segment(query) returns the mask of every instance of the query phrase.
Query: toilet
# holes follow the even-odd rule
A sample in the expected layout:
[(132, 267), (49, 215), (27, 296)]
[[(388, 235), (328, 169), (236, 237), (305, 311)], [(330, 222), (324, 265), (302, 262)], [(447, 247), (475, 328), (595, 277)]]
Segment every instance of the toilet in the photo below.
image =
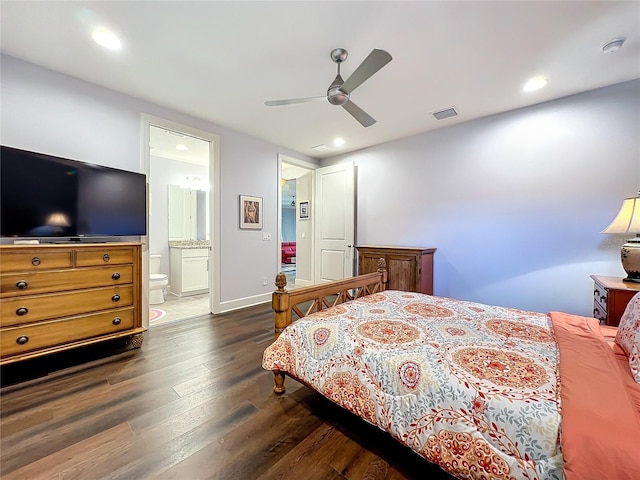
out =
[(161, 255), (157, 254), (150, 254), (150, 264), (149, 269), (150, 273), (149, 290), (149, 302), (151, 305), (164, 303), (165, 300), (164, 295), (164, 291), (168, 283), (168, 278), (166, 274), (160, 273), (160, 267)]

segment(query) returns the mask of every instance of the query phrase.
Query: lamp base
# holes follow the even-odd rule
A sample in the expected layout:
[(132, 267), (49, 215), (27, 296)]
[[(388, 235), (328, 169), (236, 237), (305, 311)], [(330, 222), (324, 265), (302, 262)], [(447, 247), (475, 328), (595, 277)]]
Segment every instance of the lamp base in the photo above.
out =
[(640, 237), (635, 237), (628, 240), (621, 248), (621, 255), (622, 265), (628, 276), (622, 280), (626, 282), (640, 283)]

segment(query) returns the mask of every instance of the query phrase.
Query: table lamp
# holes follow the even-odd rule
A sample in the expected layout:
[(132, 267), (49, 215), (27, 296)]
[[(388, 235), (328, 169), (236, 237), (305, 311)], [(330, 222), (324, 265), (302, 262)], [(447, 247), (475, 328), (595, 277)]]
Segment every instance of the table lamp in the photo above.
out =
[(628, 239), (626, 243), (621, 247), (621, 258), (623, 268), (628, 276), (622, 280), (628, 282), (640, 283), (640, 191), (637, 197), (633, 197), (625, 198), (619, 212), (610, 225), (605, 228), (601, 233), (607, 233), (611, 234), (620, 233), (637, 233), (636, 237)]

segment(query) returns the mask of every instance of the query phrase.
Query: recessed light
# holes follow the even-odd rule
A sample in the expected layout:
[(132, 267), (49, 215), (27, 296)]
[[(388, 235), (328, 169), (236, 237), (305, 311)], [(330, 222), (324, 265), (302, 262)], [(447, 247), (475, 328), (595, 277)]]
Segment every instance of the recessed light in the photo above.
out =
[(122, 45), (120, 39), (110, 30), (104, 27), (95, 28), (92, 34), (92, 38), (100, 45), (111, 50), (119, 50)]
[(548, 84), (547, 79), (541, 76), (530, 79), (523, 87), (523, 91), (529, 92), (538, 90), (542, 88)]
[(186, 145), (182, 144), (177, 144), (176, 147), (177, 150), (183, 151), (187, 151), (188, 149), (188, 147)]
[(343, 146), (345, 144), (345, 140), (343, 138), (339, 137), (336, 137), (333, 142), (334, 146), (339, 147)]

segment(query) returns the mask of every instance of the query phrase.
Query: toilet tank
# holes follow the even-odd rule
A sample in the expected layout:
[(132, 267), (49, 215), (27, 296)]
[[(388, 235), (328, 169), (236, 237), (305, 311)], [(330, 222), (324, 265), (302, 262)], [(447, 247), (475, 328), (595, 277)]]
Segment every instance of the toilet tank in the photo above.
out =
[(161, 255), (159, 254), (151, 254), (150, 256), (149, 273), (152, 274), (156, 274), (161, 273), (160, 270)]

